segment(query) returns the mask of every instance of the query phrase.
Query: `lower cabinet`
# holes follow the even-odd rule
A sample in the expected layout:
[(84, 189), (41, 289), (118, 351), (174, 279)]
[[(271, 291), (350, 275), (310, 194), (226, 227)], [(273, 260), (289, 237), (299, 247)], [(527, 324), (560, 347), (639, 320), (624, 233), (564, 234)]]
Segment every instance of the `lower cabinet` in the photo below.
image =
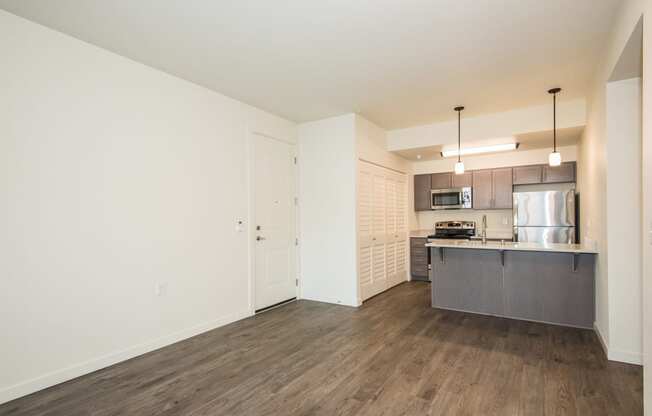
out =
[(436, 307), (485, 314), (585, 328), (593, 328), (595, 291), (594, 287), (595, 255), (589, 254), (539, 252), (484, 250), (472, 249), (432, 248), (432, 306)]
[(424, 246), (427, 242), (427, 238), (414, 238), (410, 238), (410, 273), (413, 280), (418, 280), (427, 281), (429, 277), (428, 266), (428, 249)]

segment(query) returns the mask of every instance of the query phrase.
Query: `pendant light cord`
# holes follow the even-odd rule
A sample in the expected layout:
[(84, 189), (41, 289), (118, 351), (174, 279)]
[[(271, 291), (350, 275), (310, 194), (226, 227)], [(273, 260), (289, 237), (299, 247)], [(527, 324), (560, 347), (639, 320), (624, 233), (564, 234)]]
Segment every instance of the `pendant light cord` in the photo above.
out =
[(555, 153), (557, 151), (556, 146), (556, 97), (557, 93), (554, 93), (553, 96), (553, 147)]
[(458, 111), (458, 163), (461, 162), (461, 132), (460, 134), (461, 126), (461, 111), (462, 110)]

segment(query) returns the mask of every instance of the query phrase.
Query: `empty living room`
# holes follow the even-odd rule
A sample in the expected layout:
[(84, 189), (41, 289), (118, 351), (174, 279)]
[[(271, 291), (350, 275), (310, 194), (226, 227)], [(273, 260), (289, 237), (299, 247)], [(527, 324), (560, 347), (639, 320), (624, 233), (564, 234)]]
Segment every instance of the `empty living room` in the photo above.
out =
[(241, 0), (0, 0), (0, 416), (229, 416), (652, 415), (652, 0)]

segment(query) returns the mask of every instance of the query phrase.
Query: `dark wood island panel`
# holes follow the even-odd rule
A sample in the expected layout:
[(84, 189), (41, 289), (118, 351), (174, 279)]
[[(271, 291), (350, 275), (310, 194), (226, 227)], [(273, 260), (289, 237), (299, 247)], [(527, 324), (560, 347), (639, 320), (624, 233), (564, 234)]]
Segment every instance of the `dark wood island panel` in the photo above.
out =
[(584, 328), (592, 328), (594, 323), (595, 297), (594, 279), (595, 265), (595, 254), (555, 252), (432, 247), (432, 307)]

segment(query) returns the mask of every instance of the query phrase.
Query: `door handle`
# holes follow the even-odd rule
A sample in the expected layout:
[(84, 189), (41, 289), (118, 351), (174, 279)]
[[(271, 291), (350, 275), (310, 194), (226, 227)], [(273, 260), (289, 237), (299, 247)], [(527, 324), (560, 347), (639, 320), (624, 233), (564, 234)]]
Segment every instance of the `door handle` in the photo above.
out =
[(257, 236), (256, 239), (257, 241), (261, 241), (266, 240), (266, 238), (261, 236)]

